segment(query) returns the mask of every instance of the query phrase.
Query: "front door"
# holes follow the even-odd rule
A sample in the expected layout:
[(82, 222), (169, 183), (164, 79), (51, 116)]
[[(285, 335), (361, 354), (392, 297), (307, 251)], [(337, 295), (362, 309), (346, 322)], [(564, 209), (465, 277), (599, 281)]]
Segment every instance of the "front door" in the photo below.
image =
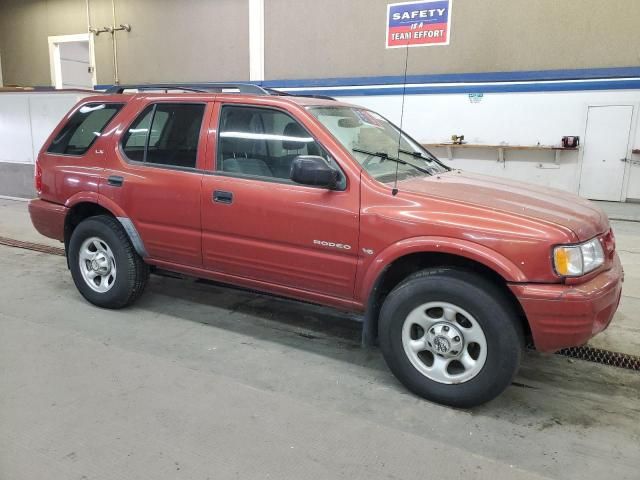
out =
[(358, 253), (359, 187), (356, 181), (349, 182), (343, 172), (339, 190), (331, 190), (300, 185), (288, 180), (292, 159), (298, 155), (321, 155), (337, 166), (331, 157), (292, 115), (277, 109), (226, 104), (220, 108), (215, 173), (203, 178), (202, 203), (203, 260), (205, 268), (230, 275), (265, 282), (269, 284), (349, 299), (353, 297), (353, 289)]
[(206, 142), (205, 112), (207, 108), (207, 103), (169, 103), (160, 102), (148, 104), (131, 124), (123, 130), (120, 138), (116, 140), (119, 145), (112, 154), (116, 157), (105, 170), (99, 192), (121, 206), (135, 226), (142, 239), (150, 258), (181, 265), (202, 266), (200, 220), (200, 199), (203, 174), (201, 170)]
[(630, 133), (633, 113), (633, 105), (617, 105), (613, 106), (589, 106), (580, 181), (579, 194), (586, 198), (596, 200), (619, 201), (623, 200), (622, 195), (624, 176), (627, 163)]

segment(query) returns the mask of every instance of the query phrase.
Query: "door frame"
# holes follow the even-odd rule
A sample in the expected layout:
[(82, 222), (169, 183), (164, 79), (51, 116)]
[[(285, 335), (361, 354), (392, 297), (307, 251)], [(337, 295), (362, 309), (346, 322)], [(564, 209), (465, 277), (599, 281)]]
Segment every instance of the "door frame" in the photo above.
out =
[[(635, 139), (638, 121), (638, 115), (640, 107), (640, 103), (631, 101), (627, 102), (617, 102), (590, 102), (584, 104), (584, 123), (581, 135), (581, 142), (579, 156), (580, 167), (578, 174), (578, 181), (577, 190), (578, 196), (580, 191), (580, 185), (582, 181), (582, 173), (584, 162), (585, 144), (588, 125), (588, 119), (589, 109), (593, 107), (604, 107), (627, 106), (632, 107), (632, 114), (627, 142), (626, 158), (631, 159), (633, 147)], [(629, 184), (631, 169), (631, 162), (625, 162), (624, 172), (619, 202), (625, 202), (627, 198), (627, 193)]]
[(51, 84), (57, 89), (62, 88), (62, 74), (61, 70), (60, 45), (62, 43), (85, 41), (89, 41), (89, 60), (92, 71), (92, 80), (93, 86), (97, 85), (97, 75), (95, 57), (94, 38), (93, 34), (87, 33), (79, 34), (52, 36), (48, 36), (48, 45), (50, 66)]

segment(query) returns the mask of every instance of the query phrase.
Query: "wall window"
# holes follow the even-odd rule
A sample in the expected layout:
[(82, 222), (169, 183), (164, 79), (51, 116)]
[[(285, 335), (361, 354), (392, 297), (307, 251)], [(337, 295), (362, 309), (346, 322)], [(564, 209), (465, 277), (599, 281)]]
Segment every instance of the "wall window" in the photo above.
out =
[(83, 155), (100, 135), (109, 122), (123, 106), (123, 104), (107, 103), (88, 103), (77, 110), (48, 147), (47, 152), (55, 154), (78, 155)]
[(132, 124), (122, 139), (122, 148), (127, 157), (131, 160), (153, 164), (192, 168), (196, 166), (199, 137), (205, 108), (204, 104), (190, 104), (184, 103), (170, 104), (160, 103), (148, 106)]
[(280, 179), (288, 182), (292, 161), (297, 155), (318, 155), (323, 157), (335, 166), (335, 163), (325, 151), (297, 121), (287, 114), (277, 110), (227, 105), (222, 108), (219, 131), (217, 170), (233, 174), (247, 175)]

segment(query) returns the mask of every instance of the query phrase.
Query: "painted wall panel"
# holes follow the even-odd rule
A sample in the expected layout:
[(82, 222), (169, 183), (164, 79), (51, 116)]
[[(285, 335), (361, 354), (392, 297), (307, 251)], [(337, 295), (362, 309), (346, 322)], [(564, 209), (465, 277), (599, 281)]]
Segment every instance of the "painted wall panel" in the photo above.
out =
[[(415, 74), (501, 71), (604, 67), (637, 65), (639, 59), (640, 31), (637, 27), (637, 20), (640, 16), (640, 2), (625, 0), (602, 1), (598, 0), (564, 1), (550, 0), (453, 0), (450, 46), (411, 48), (409, 54), (409, 72)], [(404, 70), (404, 49), (385, 49), (386, 5), (394, 0), (265, 0), (265, 73), (267, 79), (334, 77), (369, 75), (398, 75)]]
[(0, 96), (0, 146), (0, 162), (27, 163), (33, 163), (34, 159), (31, 139), (28, 97), (2, 93)]
[[(410, 49), (409, 73), (418, 74), (562, 69), (626, 66), (638, 65), (640, 57), (640, 31), (635, 22), (640, 16), (640, 2), (626, 0), (563, 2), (551, 0), (453, 0), (451, 44), (446, 46)], [(248, 0), (185, 0), (178, 2), (167, 0), (116, 1), (117, 21), (133, 25), (133, 32), (116, 34), (120, 45), (120, 70), (123, 82), (206, 81), (249, 79)], [(386, 0), (265, 0), (265, 73), (267, 79), (311, 78), (375, 75), (399, 75), (404, 69), (404, 49), (385, 49)], [(85, 0), (3, 0), (0, 4), (0, 41), (5, 83), (32, 85), (50, 85), (47, 36), (82, 33), (86, 31)], [(111, 84), (113, 65), (110, 34), (100, 34), (95, 45), (99, 84)], [(110, 0), (91, 0), (92, 24), (103, 26), (112, 24)]]
[[(169, 0), (140, 0), (133, 2), (116, 0), (117, 23), (129, 23), (133, 26), (132, 33), (117, 32), (120, 77), (122, 83), (166, 82), (217, 80), (240, 80), (249, 78), (248, 27), (248, 2), (243, 0), (218, 0), (214, 1), (188, 0), (177, 2)], [(47, 36), (85, 33), (87, 29), (85, 0), (1, 0), (0, 5), (0, 41), (5, 84), (38, 85), (51, 85), (47, 40)], [(95, 38), (95, 49), (98, 83), (113, 84), (113, 60), (111, 35), (103, 33)], [(91, 0), (91, 20), (94, 26), (102, 27), (112, 24), (110, 0)]]
[(37, 93), (23, 93), (1, 92), (0, 97), (0, 146), (0, 162), (33, 164), (42, 145), (51, 132), (73, 105), (86, 95), (75, 92)]

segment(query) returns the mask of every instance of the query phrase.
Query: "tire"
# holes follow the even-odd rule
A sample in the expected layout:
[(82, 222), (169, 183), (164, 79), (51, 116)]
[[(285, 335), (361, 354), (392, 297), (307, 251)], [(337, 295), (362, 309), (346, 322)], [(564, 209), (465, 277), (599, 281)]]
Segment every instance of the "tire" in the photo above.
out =
[(68, 249), (69, 265), (75, 285), (84, 298), (94, 305), (104, 308), (117, 309), (125, 307), (133, 303), (143, 292), (149, 276), (149, 267), (136, 252), (125, 231), (116, 219), (106, 214), (89, 218), (83, 221), (76, 227), (71, 236)]
[(459, 408), (470, 408), (484, 403), (498, 396), (512, 381), (518, 369), (524, 345), (522, 328), (516, 311), (502, 290), (482, 276), (468, 271), (452, 268), (439, 268), (420, 271), (410, 276), (393, 289), (386, 298), (380, 313), (379, 330), (380, 345), (386, 362), (392, 372), (408, 389), (427, 400)]

